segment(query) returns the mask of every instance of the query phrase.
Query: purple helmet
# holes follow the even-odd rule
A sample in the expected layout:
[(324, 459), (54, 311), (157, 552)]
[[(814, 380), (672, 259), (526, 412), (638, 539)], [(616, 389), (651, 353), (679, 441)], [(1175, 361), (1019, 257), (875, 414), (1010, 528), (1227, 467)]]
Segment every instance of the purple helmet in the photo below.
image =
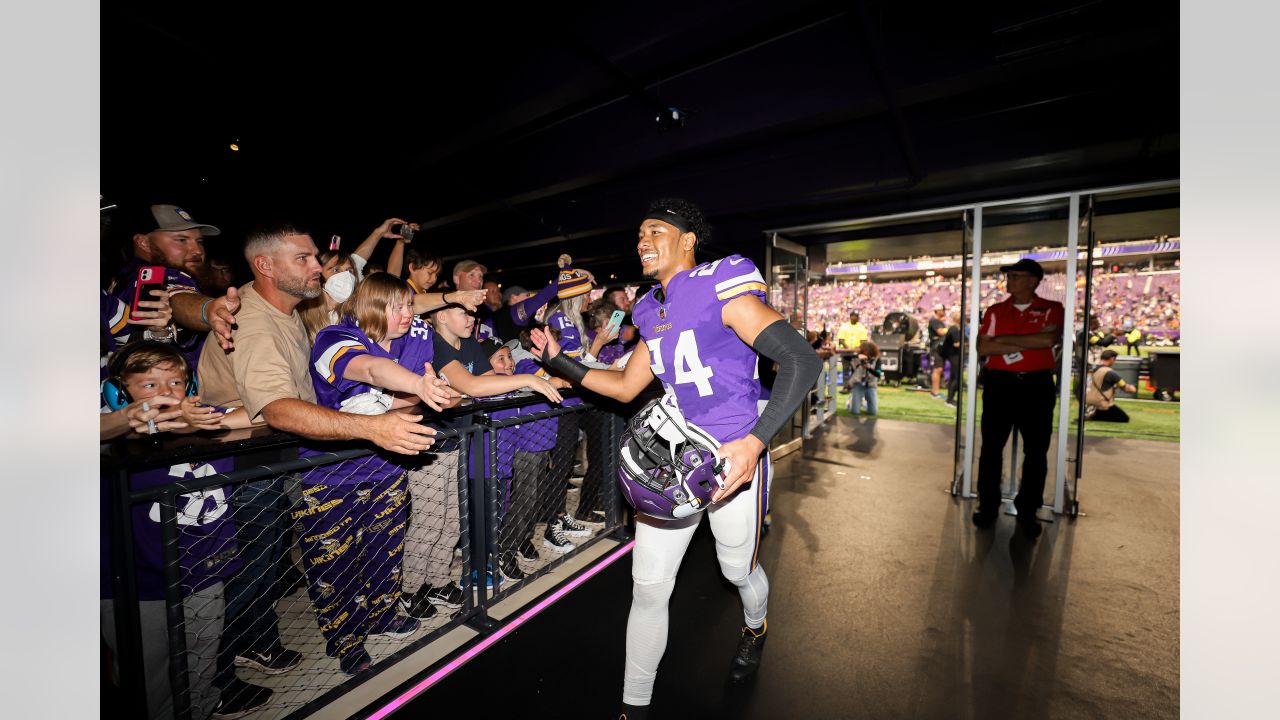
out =
[(637, 511), (660, 519), (673, 519), (691, 516), (709, 507), (713, 493), (723, 486), (724, 463), (715, 452), (719, 443), (701, 428), (685, 420), (672, 396), (665, 395), (648, 403), (628, 424), (622, 438), (618, 478), (622, 494)]

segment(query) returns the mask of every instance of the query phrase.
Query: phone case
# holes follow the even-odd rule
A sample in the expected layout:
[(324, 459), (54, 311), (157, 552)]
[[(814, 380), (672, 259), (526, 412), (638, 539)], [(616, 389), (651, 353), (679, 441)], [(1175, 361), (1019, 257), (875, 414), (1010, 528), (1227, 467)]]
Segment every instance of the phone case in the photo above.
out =
[(134, 298), (131, 307), (131, 319), (138, 319), (134, 316), (140, 311), (139, 306), (139, 301), (149, 301), (154, 299), (149, 292), (153, 289), (164, 289), (166, 269), (161, 266), (145, 266), (139, 268)]

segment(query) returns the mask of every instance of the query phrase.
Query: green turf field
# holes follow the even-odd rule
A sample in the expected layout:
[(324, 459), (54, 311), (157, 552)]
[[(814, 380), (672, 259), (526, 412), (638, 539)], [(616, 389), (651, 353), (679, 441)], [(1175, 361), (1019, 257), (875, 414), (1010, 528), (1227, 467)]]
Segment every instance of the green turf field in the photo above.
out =
[[(1086, 436), (1129, 438), (1176, 442), (1180, 441), (1180, 404), (1176, 402), (1160, 402), (1149, 400), (1150, 392), (1142, 389), (1137, 400), (1117, 400), (1119, 404), (1131, 418), (1130, 423), (1086, 422)], [(879, 418), (943, 424), (953, 424), (956, 418), (956, 409), (930, 396), (928, 392), (911, 388), (882, 385), (878, 388)], [(849, 396), (842, 392), (839, 396), (839, 415), (850, 415), (844, 408)], [(1074, 425), (1078, 414), (1077, 405), (1073, 399), (1071, 421)], [(978, 420), (981, 420), (981, 389), (977, 401)], [(1054, 426), (1056, 430), (1058, 417), (1055, 409)]]

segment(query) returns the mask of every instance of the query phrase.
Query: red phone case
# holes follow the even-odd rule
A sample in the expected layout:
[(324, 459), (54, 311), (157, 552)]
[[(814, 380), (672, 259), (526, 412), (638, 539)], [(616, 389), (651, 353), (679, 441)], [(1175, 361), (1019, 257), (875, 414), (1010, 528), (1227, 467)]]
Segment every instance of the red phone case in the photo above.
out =
[(142, 301), (150, 301), (155, 299), (149, 292), (153, 289), (164, 289), (166, 268), (160, 266), (143, 266), (138, 271), (135, 295), (131, 308), (131, 319), (136, 319), (135, 314), (140, 311), (138, 303)]

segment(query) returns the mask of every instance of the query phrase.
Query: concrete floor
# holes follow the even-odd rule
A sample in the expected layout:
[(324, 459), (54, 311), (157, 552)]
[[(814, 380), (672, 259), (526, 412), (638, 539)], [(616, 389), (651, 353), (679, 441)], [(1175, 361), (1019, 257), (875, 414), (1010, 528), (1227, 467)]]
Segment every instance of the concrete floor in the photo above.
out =
[[(1036, 544), (1014, 533), (1014, 518), (1002, 515), (995, 530), (976, 532), (968, 520), (972, 504), (949, 496), (954, 436), (950, 427), (879, 420), (839, 418), (797, 452), (778, 462), (773, 491), (773, 526), (762, 551), (771, 582), (769, 643), (759, 678), (743, 686), (726, 685), (725, 676), (742, 615), (734, 590), (719, 576), (705, 522), (687, 553), (672, 603), (672, 627), (652, 706), (654, 718), (1175, 718), (1179, 711), (1179, 446), (1169, 443), (1107, 439), (1089, 440), (1079, 498), (1086, 517), (1049, 523)], [(624, 560), (610, 568), (405, 708), (406, 718), (464, 704), (528, 718), (616, 718), (631, 564)]]

